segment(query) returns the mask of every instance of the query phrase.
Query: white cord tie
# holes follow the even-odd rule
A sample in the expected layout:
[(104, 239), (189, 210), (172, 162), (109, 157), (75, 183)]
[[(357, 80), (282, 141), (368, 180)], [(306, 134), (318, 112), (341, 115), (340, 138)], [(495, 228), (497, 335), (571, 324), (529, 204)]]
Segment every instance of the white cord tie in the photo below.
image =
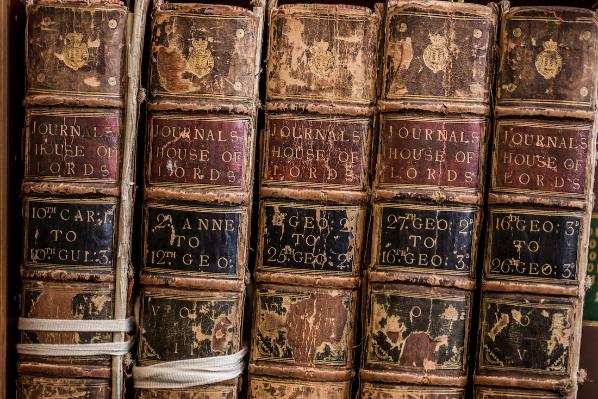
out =
[(244, 348), (237, 353), (230, 355), (194, 359), (190, 359), (167, 362), (161, 362), (154, 365), (133, 368), (134, 388), (159, 389), (185, 388), (216, 383), (224, 381), (238, 377), (243, 371), (245, 367), (244, 358), (248, 350)]
[(107, 320), (65, 320), (49, 319), (27, 318), (18, 318), (18, 330), (35, 331), (49, 331), (60, 332), (64, 331), (79, 332), (129, 332), (135, 330), (135, 322), (132, 317), (127, 319)]
[[(19, 330), (30, 331), (75, 332), (130, 332), (135, 330), (135, 322), (133, 318), (112, 320), (63, 320), (53, 319), (19, 318), (18, 325)], [(118, 342), (77, 344), (45, 344), (41, 343), (17, 344), (17, 351), (19, 354), (43, 356), (87, 356), (102, 355), (119, 356), (127, 354), (135, 342), (131, 339), (126, 341)]]
[(19, 354), (43, 356), (86, 356), (103, 355), (118, 356), (127, 354), (135, 342), (131, 340), (129, 341), (102, 343), (80, 344), (17, 344), (17, 351)]

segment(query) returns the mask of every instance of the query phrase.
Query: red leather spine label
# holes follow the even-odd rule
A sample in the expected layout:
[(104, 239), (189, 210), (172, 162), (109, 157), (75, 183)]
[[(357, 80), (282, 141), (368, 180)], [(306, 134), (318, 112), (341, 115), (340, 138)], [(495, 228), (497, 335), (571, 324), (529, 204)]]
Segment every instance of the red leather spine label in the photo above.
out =
[(492, 181), (493, 191), (499, 191), (520, 192), (536, 194), (548, 193), (558, 195), (583, 198), (585, 190), (586, 168), (588, 161), (591, 126), (587, 124), (547, 123), (532, 121), (510, 121), (506, 120), (498, 123), (496, 131), (494, 161), (495, 168)]
[(99, 181), (107, 183), (116, 183), (118, 178), (120, 129), (120, 112), (102, 112), (45, 111), (31, 110), (28, 115), (28, 125), (26, 129), (26, 179), (72, 181)]
[(465, 189), (469, 191), (479, 190), (480, 182), (481, 159), (480, 154), (486, 131), (486, 121), (481, 119), (424, 118), (413, 116), (391, 116), (383, 117), (380, 139), (378, 187), (434, 187), (441, 186)]
[(353, 119), (298, 117), (268, 117), (267, 122), (265, 144), (265, 170), (262, 185), (331, 185), (345, 187), (352, 190), (360, 190), (364, 186), (368, 136), (370, 123), (368, 119)]
[(250, 118), (228, 117), (213, 117), (162, 115), (152, 116), (149, 143), (149, 154), (148, 184), (153, 185), (172, 185), (244, 188), (244, 173), (246, 169), (248, 141), (250, 126)]

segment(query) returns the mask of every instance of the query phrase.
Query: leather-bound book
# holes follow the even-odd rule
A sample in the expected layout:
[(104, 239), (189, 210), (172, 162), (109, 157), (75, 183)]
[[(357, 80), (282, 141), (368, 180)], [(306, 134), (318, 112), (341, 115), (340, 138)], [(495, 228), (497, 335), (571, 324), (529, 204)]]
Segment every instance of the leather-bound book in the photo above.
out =
[(577, 392), (583, 303), (588, 254), (596, 137), (596, 83), (598, 63), (598, 20), (594, 12), (584, 9), (557, 7), (509, 7), (505, 4), (501, 21), (495, 115), (485, 252), (483, 260), (483, 274), (475, 378), (476, 398), (575, 398)]
[[(153, 6), (149, 73), (142, 229), (141, 286), (139, 321), (140, 331), (136, 368), (134, 372), (135, 399), (209, 398), (236, 398), (241, 387), (239, 374), (223, 380), (204, 380), (210, 374), (200, 370), (190, 377), (187, 384), (169, 380), (168, 373), (184, 375), (185, 370), (175, 362), (211, 359), (214, 363), (240, 354), (245, 349), (242, 337), (246, 292), (255, 150), (259, 77), (264, 8), (261, 2), (210, 4), (156, 1)], [(141, 371), (155, 366), (164, 367), (150, 377), (142, 376)], [(236, 367), (247, 359), (240, 355)]]
[(366, 399), (394, 398), (464, 399), (468, 383), (469, 355), (476, 283), (476, 262), (482, 223), (488, 137), (490, 132), (491, 99), (498, 18), (498, 9), (494, 4), (482, 5), (418, 0), (412, 1), (390, 1), (386, 10), (382, 86), (378, 103), (381, 111), (377, 139), (378, 147), (372, 195), (372, 244), (365, 291), (364, 322), (360, 377), (360, 397)]
[(376, 85), (376, 68), (381, 7), (370, 8), (343, 4), (273, 4), (269, 6), (269, 43), (266, 76), (265, 126), (261, 139), (261, 172), (256, 265), (251, 352), (249, 370), (249, 397), (253, 399), (284, 398), (350, 398), (355, 358), (356, 330), (370, 175), (369, 163)]
[[(20, 336), (17, 390), (18, 398), (83, 398), (96, 399), (121, 398), (123, 391), (124, 365), (128, 345), (126, 333), (133, 328), (128, 322), (132, 275), (130, 264), (130, 231), (126, 227), (132, 216), (132, 199), (135, 141), (136, 101), (128, 101), (137, 97), (135, 76), (140, 67), (128, 56), (139, 52), (143, 35), (128, 29), (128, 19), (134, 15), (122, 4), (112, 1), (35, 1), (27, 3), (25, 124), (23, 129), (24, 179), (22, 186), (24, 229), (24, 244), (21, 268), (22, 283), (20, 299)], [(141, 1), (135, 20), (138, 26), (142, 18)]]

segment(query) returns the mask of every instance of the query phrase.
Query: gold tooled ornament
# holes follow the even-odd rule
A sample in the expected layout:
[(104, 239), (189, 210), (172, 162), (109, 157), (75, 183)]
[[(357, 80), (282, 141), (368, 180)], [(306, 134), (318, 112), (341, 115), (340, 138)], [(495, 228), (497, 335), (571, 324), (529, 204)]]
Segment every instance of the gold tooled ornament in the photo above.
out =
[(205, 76), (213, 69), (214, 63), (214, 59), (211, 51), (208, 47), (208, 41), (204, 39), (198, 39), (200, 40), (193, 39), (188, 60), (189, 70), (199, 78), (203, 78)]
[(424, 49), (423, 56), (423, 60), (426, 66), (434, 73), (444, 70), (446, 66), (449, 59), (449, 51), (447, 47), (447, 39), (440, 35), (431, 35), (430, 38), (431, 43)]
[(313, 46), (310, 50), (310, 55), (308, 63), (308, 67), (312, 73), (321, 78), (328, 78), (331, 74), (333, 70), (334, 66), (334, 55), (328, 49), (328, 43), (324, 42), (319, 42)]
[(544, 50), (536, 56), (535, 65), (538, 73), (548, 80), (556, 77), (560, 72), (562, 68), (562, 58), (557, 49), (559, 44), (551, 39), (543, 43)]
[(63, 61), (66, 66), (76, 71), (82, 67), (87, 63), (89, 56), (89, 51), (87, 45), (83, 41), (83, 34), (76, 32), (73, 32), (66, 34), (63, 52)]

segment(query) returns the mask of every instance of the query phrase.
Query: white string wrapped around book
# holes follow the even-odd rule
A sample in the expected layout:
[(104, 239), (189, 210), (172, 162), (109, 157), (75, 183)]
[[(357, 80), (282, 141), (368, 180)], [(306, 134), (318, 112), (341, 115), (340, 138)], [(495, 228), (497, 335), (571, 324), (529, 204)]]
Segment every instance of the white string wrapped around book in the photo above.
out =
[[(76, 332), (131, 332), (135, 330), (135, 322), (134, 318), (111, 320), (68, 320), (25, 318), (19, 318), (18, 325), (18, 329), (24, 331)], [(68, 344), (51, 344), (37, 343), (17, 344), (17, 350), (18, 354), (45, 356), (85, 356), (102, 355), (119, 356), (128, 353), (134, 343), (134, 339), (118, 342), (96, 343)]]
[(185, 388), (216, 383), (232, 379), (237, 377), (243, 372), (245, 365), (244, 359), (247, 353), (247, 349), (243, 348), (238, 352), (231, 355), (163, 362), (152, 365), (140, 367), (136, 366), (133, 368), (134, 388), (157, 389), (164, 389)]

